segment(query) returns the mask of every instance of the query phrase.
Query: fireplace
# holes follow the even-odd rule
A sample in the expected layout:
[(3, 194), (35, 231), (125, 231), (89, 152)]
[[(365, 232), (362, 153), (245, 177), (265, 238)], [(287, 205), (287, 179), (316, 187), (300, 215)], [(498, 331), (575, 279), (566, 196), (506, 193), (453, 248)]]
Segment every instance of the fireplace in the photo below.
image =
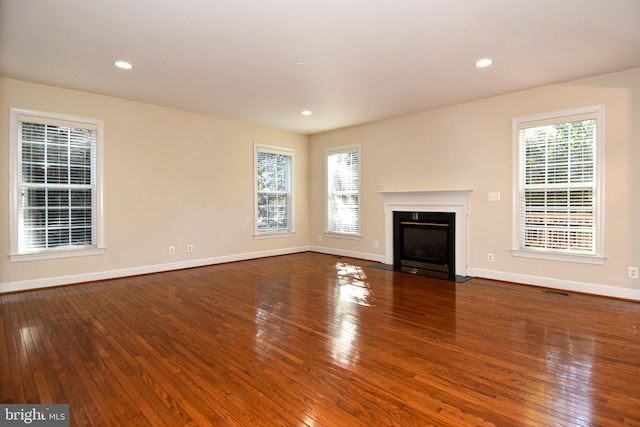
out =
[(378, 192), (384, 197), (385, 223), (385, 250), (384, 263), (392, 268), (394, 264), (395, 253), (394, 248), (394, 226), (393, 217), (395, 212), (424, 212), (447, 213), (455, 214), (454, 227), (455, 232), (454, 241), (454, 261), (450, 270), (455, 270), (456, 281), (460, 278), (466, 278), (467, 268), (466, 252), (467, 236), (468, 197), (472, 190), (464, 189), (462, 190), (419, 190), (397, 191), (382, 191)]
[(455, 213), (439, 212), (411, 212), (397, 211), (393, 213), (394, 237), (394, 270), (455, 281)]

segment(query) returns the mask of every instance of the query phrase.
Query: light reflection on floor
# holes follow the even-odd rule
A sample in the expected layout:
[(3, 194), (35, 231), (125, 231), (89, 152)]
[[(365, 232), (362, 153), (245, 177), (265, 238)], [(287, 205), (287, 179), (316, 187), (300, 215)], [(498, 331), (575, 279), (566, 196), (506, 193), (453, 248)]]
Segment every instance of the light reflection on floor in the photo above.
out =
[[(331, 284), (331, 291), (334, 295), (328, 295), (332, 302), (330, 306), (333, 314), (330, 325), (329, 333), (332, 337), (327, 348), (333, 360), (341, 366), (346, 368), (357, 362), (359, 358), (358, 330), (362, 319), (362, 312), (375, 305), (375, 296), (367, 279), (366, 274), (361, 267), (344, 262), (339, 262), (335, 265), (337, 276), (335, 282)], [(271, 324), (274, 317), (287, 316), (282, 313), (285, 303), (281, 301), (282, 295), (274, 300), (272, 294), (268, 293), (272, 303), (266, 307), (257, 309), (255, 314), (256, 336), (257, 347), (262, 349), (266, 345), (274, 345), (279, 339), (280, 329), (275, 324)], [(266, 305), (270, 300), (267, 298), (261, 302)]]
[(361, 267), (342, 262), (337, 262), (336, 267), (338, 277), (336, 282), (337, 286), (336, 290), (337, 294), (334, 309), (333, 317), (335, 329), (331, 343), (331, 355), (334, 361), (344, 368), (348, 367), (359, 359), (358, 341), (358, 330), (360, 319), (359, 311), (364, 307), (370, 307), (374, 305), (374, 295), (366, 279), (366, 275)]
[(373, 306), (374, 295), (366, 279), (366, 275), (361, 267), (342, 262), (336, 263), (336, 269), (338, 273), (338, 282), (340, 293), (340, 300), (345, 301), (352, 302), (359, 305), (366, 306)]
[[(565, 412), (570, 415), (576, 425), (592, 425), (592, 398), (589, 385), (593, 383), (592, 377), (593, 373), (593, 361), (591, 357), (593, 353), (593, 340), (579, 342), (575, 344), (580, 347), (579, 358), (575, 358), (576, 350), (569, 331), (568, 329), (565, 336), (560, 336), (561, 340), (554, 341), (555, 348), (547, 352), (547, 363), (545, 371), (553, 376), (560, 383), (575, 384), (585, 384), (584, 388), (579, 390), (579, 393), (574, 393), (570, 387), (557, 387), (557, 384), (549, 386), (550, 390), (544, 390), (546, 396), (557, 394), (556, 399), (547, 399), (545, 405), (555, 409), (559, 412)], [(567, 404), (578, 400), (580, 405)]]
[(36, 343), (39, 342), (39, 337), (40, 331), (38, 327), (34, 325), (32, 326), (25, 326), (21, 327), (21, 331), (22, 343), (27, 354), (31, 353), (35, 351), (37, 347)]

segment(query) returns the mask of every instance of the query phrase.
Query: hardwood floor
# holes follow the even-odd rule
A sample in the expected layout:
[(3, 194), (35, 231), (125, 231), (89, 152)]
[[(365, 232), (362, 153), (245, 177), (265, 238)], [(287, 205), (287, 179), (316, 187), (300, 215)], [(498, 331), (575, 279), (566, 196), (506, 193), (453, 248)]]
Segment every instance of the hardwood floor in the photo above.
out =
[(69, 403), (72, 425), (129, 425), (348, 426), (354, 425), (440, 426), (597, 426), (640, 425), (640, 303), (575, 294), (565, 296), (536, 288), (478, 279), (461, 284), (371, 268), (371, 262), (312, 253), (306, 253), (0, 296), (0, 403)]

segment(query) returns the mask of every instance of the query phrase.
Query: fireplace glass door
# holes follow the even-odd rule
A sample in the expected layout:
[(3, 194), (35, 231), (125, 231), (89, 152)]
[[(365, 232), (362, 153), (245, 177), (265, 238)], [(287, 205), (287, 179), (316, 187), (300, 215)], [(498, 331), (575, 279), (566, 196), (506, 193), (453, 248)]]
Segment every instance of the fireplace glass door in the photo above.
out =
[(427, 212), (394, 212), (394, 269), (401, 271), (451, 280), (455, 280), (455, 235), (455, 214), (449, 213)]

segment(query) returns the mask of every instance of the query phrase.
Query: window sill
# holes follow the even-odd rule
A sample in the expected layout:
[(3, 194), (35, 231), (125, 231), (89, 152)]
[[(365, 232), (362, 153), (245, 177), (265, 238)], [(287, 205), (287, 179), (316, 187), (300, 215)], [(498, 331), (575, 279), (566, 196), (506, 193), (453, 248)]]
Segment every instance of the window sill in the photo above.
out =
[(36, 253), (14, 254), (10, 255), (11, 262), (35, 261), (42, 260), (76, 257), (89, 256), (102, 255), (106, 253), (106, 248), (90, 248), (88, 249), (69, 249), (54, 251), (40, 252)]
[(599, 265), (603, 265), (605, 260), (604, 256), (590, 255), (574, 255), (557, 253), (533, 251), (528, 250), (512, 249), (511, 252), (513, 256), (518, 257), (547, 260), (565, 262)]
[(295, 230), (290, 232), (268, 232), (258, 233), (254, 234), (254, 239), (258, 240), (261, 239), (284, 238), (289, 237), (294, 237), (296, 233), (295, 234)]
[(362, 235), (354, 233), (348, 233), (328, 232), (328, 231), (324, 233), (326, 237), (353, 240), (360, 240), (362, 239)]

